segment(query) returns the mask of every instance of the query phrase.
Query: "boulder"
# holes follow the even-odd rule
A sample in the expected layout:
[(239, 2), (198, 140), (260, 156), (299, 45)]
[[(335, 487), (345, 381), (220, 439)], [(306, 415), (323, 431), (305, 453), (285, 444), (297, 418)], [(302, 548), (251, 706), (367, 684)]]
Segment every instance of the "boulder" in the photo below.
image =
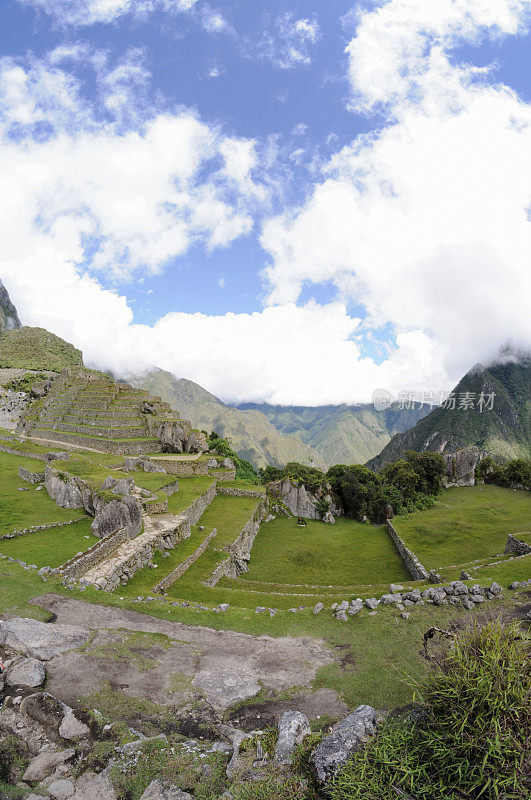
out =
[(84, 503), (82, 491), (87, 486), (84, 482), (71, 476), (66, 473), (62, 473), (48, 466), (45, 467), (45, 487), (51, 499), (60, 507), (71, 509), (78, 509), (84, 507)]
[(72, 800), (117, 800), (117, 795), (109, 777), (109, 770), (108, 768), (101, 773), (97, 775), (93, 773), (86, 773), (78, 780), (75, 793), (72, 796)]
[(75, 788), (71, 780), (65, 779), (60, 779), (50, 784), (47, 788), (48, 793), (56, 800), (67, 800), (74, 794)]
[(64, 763), (74, 757), (75, 753), (75, 749), (68, 749), (58, 752), (51, 752), (43, 751), (31, 761), (23, 775), (22, 780), (29, 783), (42, 781), (51, 775), (59, 765)]
[(443, 453), (443, 457), (445, 464), (445, 470), (444, 483), (446, 487), (457, 486), (471, 486), (475, 485), (475, 469), (480, 458), (480, 450), (475, 446), (462, 448), (455, 453)]
[(104, 491), (111, 491), (115, 494), (123, 496), (129, 495), (134, 486), (134, 480), (132, 477), (128, 478), (123, 478), (119, 480), (115, 479), (110, 475), (109, 475), (102, 484), (101, 489)]
[(241, 673), (206, 670), (195, 675), (194, 685), (203, 692), (213, 707), (219, 710), (225, 710), (235, 703), (241, 701), (246, 700), (258, 694), (261, 690), (256, 675), (250, 675)]
[(356, 599), (349, 604), (348, 611), (349, 616), (353, 616), (358, 613), (363, 609), (363, 601), (360, 599)]
[(95, 504), (96, 514), (91, 526), (92, 533), (99, 538), (105, 538), (125, 528), (129, 539), (135, 538), (140, 532), (142, 528), (142, 506), (138, 499), (125, 495), (121, 500), (112, 500), (106, 503), (99, 497), (95, 498)]
[(319, 783), (323, 786), (332, 779), (341, 765), (358, 749), (367, 743), (376, 731), (379, 721), (378, 713), (371, 706), (361, 705), (353, 713), (334, 726), (331, 733), (319, 744), (310, 757), (310, 764)]
[(278, 737), (275, 749), (275, 761), (281, 765), (286, 765), (291, 762), (292, 754), (294, 749), (297, 745), (301, 744), (305, 737), (311, 733), (311, 729), (307, 717), (300, 712), (287, 710), (282, 716), (277, 724)]
[(6, 684), (13, 687), (17, 686), (31, 688), (35, 688), (40, 686), (44, 683), (46, 676), (44, 665), (40, 660), (33, 658), (26, 658), (10, 669), (6, 677)]
[(64, 717), (59, 729), (59, 733), (62, 738), (69, 740), (77, 740), (85, 738), (89, 735), (90, 731), (88, 726), (79, 721), (73, 712), (68, 712)]
[(151, 782), (139, 800), (193, 800), (192, 796), (174, 785), (165, 785), (158, 779)]
[(294, 516), (309, 519), (322, 519), (322, 514), (318, 511), (317, 505), (320, 500), (329, 503), (328, 513), (335, 517), (342, 515), (342, 510), (336, 506), (330, 493), (331, 489), (329, 485), (324, 488), (319, 489), (314, 493), (309, 492), (304, 484), (297, 485), (289, 479), (271, 482), (267, 485), (268, 493), (277, 498), (289, 509)]
[(378, 602), (376, 598), (370, 598), (365, 600), (365, 606), (369, 609), (373, 611), (378, 609)]
[(160, 424), (156, 431), (156, 436), (160, 439), (162, 452), (190, 453), (197, 453), (208, 449), (208, 443), (206, 437), (203, 433), (196, 431), (191, 431), (184, 422), (167, 421)]
[(222, 466), (227, 469), (234, 469), (235, 467), (234, 461), (230, 458), (226, 457), (222, 462)]
[(314, 607), (313, 609), (313, 613), (314, 615), (318, 615), (324, 608), (324, 604), (322, 603), (317, 603)]
[(90, 634), (89, 630), (79, 626), (43, 623), (36, 620), (23, 618), (13, 618), (0, 623), (0, 643), (31, 658), (47, 661), (57, 655), (79, 647), (86, 642)]

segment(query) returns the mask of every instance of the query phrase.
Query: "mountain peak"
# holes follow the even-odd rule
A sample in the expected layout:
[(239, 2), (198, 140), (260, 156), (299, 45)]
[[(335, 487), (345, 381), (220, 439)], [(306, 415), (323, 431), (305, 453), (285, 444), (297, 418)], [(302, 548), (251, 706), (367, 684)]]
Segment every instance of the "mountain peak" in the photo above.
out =
[(2, 281), (0, 279), (0, 333), (8, 330), (13, 330), (21, 328), (21, 323), (16, 309), (12, 302), (6, 289)]

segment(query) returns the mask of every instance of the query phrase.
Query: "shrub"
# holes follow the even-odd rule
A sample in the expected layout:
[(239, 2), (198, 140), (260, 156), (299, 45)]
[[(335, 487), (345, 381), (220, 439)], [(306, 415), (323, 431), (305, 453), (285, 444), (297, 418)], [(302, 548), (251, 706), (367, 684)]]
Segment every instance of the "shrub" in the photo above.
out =
[(257, 484), (257, 473), (249, 462), (239, 457), (230, 444), (229, 440), (221, 437), (213, 431), (208, 438), (209, 447), (216, 450), (219, 454), (232, 459), (236, 468), (236, 479), (253, 484)]
[(528, 490), (531, 490), (531, 460), (521, 459), (514, 459), (503, 465), (496, 466), (487, 473), (485, 477), (485, 482), (505, 487), (522, 486)]
[(331, 790), (332, 800), (396, 800), (396, 796), (412, 795), (418, 800), (459, 800), (463, 798), (493, 800), (524, 798), (530, 796), (525, 774), (531, 736), (531, 710), (529, 701), (531, 684), (530, 640), (517, 623), (505, 625), (495, 621), (479, 629), (475, 626), (460, 637), (420, 690), (425, 712), (416, 724), (409, 717), (385, 724), (368, 747), (356, 754), (338, 774)]

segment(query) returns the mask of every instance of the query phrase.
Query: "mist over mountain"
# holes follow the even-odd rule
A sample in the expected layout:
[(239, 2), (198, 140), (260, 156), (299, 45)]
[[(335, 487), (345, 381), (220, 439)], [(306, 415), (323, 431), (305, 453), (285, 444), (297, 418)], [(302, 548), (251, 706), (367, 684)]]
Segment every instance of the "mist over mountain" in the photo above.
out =
[(498, 359), (487, 366), (475, 365), (459, 382), (445, 403), (430, 413), (409, 430), (395, 436), (378, 456), (368, 462), (369, 468), (376, 469), (401, 457), (406, 450), (451, 452), (465, 446), (476, 445), (484, 453), (504, 459), (521, 457), (531, 458), (531, 353), (523, 351), (514, 352), (507, 348), (503, 348)]

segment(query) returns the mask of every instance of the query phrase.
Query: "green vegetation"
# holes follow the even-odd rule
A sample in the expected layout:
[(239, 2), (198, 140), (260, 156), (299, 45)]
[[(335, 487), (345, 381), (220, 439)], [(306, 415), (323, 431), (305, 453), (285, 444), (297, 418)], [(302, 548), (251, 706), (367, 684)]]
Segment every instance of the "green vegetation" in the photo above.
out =
[(255, 580), (289, 585), (346, 586), (375, 583), (408, 581), (409, 576), (385, 528), (366, 525), (339, 517), (333, 526), (309, 519), (305, 528), (298, 527), (294, 518), (278, 517), (272, 521), (263, 524), (253, 546), (250, 570), (245, 576), (245, 582)]
[(236, 477), (239, 481), (251, 483), (256, 483), (257, 477), (256, 473), (250, 462), (240, 457), (234, 450), (229, 440), (223, 438), (213, 431), (208, 438), (209, 447), (222, 456), (232, 459), (236, 468)]
[(40, 568), (44, 566), (57, 567), (69, 560), (79, 552), (85, 551), (99, 540), (91, 532), (91, 519), (86, 517), (78, 522), (63, 527), (53, 528), (23, 535), (13, 539), (0, 540), (0, 553), (35, 565)]
[(503, 464), (496, 464), (491, 457), (487, 457), (479, 463), (476, 473), (478, 479), (484, 479), (485, 483), (514, 488), (524, 488), (531, 491), (531, 460), (527, 459), (515, 459)]
[(41, 328), (23, 327), (19, 329), (3, 332), (0, 337), (0, 368), (19, 368), (33, 370), (46, 370), (60, 372), (69, 368), (83, 367), (82, 353), (70, 344), (51, 333)]
[(177, 743), (164, 743), (159, 741), (149, 743), (142, 747), (142, 757), (138, 758), (123, 756), (111, 773), (111, 778), (116, 788), (119, 800), (138, 800), (151, 782), (156, 779), (170, 782), (184, 791), (193, 791), (196, 800), (209, 800), (221, 794), (226, 782), (224, 771), (227, 760), (220, 754), (208, 754), (201, 759)]
[(338, 775), (331, 793), (332, 800), (388, 800), (411, 794), (418, 800), (431, 800), (435, 797), (456, 800), (466, 797), (492, 800), (528, 797), (524, 782), (524, 767), (531, 734), (531, 708), (529, 702), (531, 679), (530, 639), (517, 624), (491, 623), (482, 628), (473, 627), (457, 639), (447, 655), (418, 689), (425, 713), (416, 723), (407, 718), (385, 724), (367, 748), (355, 754)]
[(168, 501), (168, 508), (171, 513), (176, 515), (180, 513), (201, 495), (205, 493), (214, 482), (212, 478), (208, 476), (199, 476), (188, 478), (179, 478), (179, 491), (171, 496)]
[[(528, 423), (531, 406), (531, 361), (528, 356), (518, 361), (509, 361), (492, 365), (487, 369), (475, 368), (464, 376), (452, 393), (455, 403), (454, 408), (451, 401), (435, 409), (410, 429), (395, 436), (381, 452), (366, 465), (373, 469), (380, 469), (384, 464), (400, 459), (407, 450), (423, 451), (426, 447), (438, 451), (453, 452), (465, 446), (476, 445), (482, 450), (499, 459), (529, 458), (531, 450), (531, 428)], [(463, 408), (459, 401), (467, 394), (474, 399), (473, 408)], [(490, 396), (492, 407), (488, 405)]]
[(531, 516), (531, 496), (527, 492), (486, 485), (464, 488), (452, 488), (443, 492), (437, 500), (434, 508), (397, 518), (392, 523), (409, 548), (413, 550), (422, 563), (429, 569), (463, 564), (504, 552), (507, 534), (527, 530)]
[(36, 487), (18, 478), (18, 468), (21, 466), (33, 472), (44, 472), (44, 462), (29, 458), (23, 458), (5, 453), (0, 451), (0, 531), (2, 535), (34, 526), (56, 522), (61, 522), (77, 518), (81, 519), (84, 515), (80, 510), (60, 508), (50, 499), (46, 491), (37, 491)]

